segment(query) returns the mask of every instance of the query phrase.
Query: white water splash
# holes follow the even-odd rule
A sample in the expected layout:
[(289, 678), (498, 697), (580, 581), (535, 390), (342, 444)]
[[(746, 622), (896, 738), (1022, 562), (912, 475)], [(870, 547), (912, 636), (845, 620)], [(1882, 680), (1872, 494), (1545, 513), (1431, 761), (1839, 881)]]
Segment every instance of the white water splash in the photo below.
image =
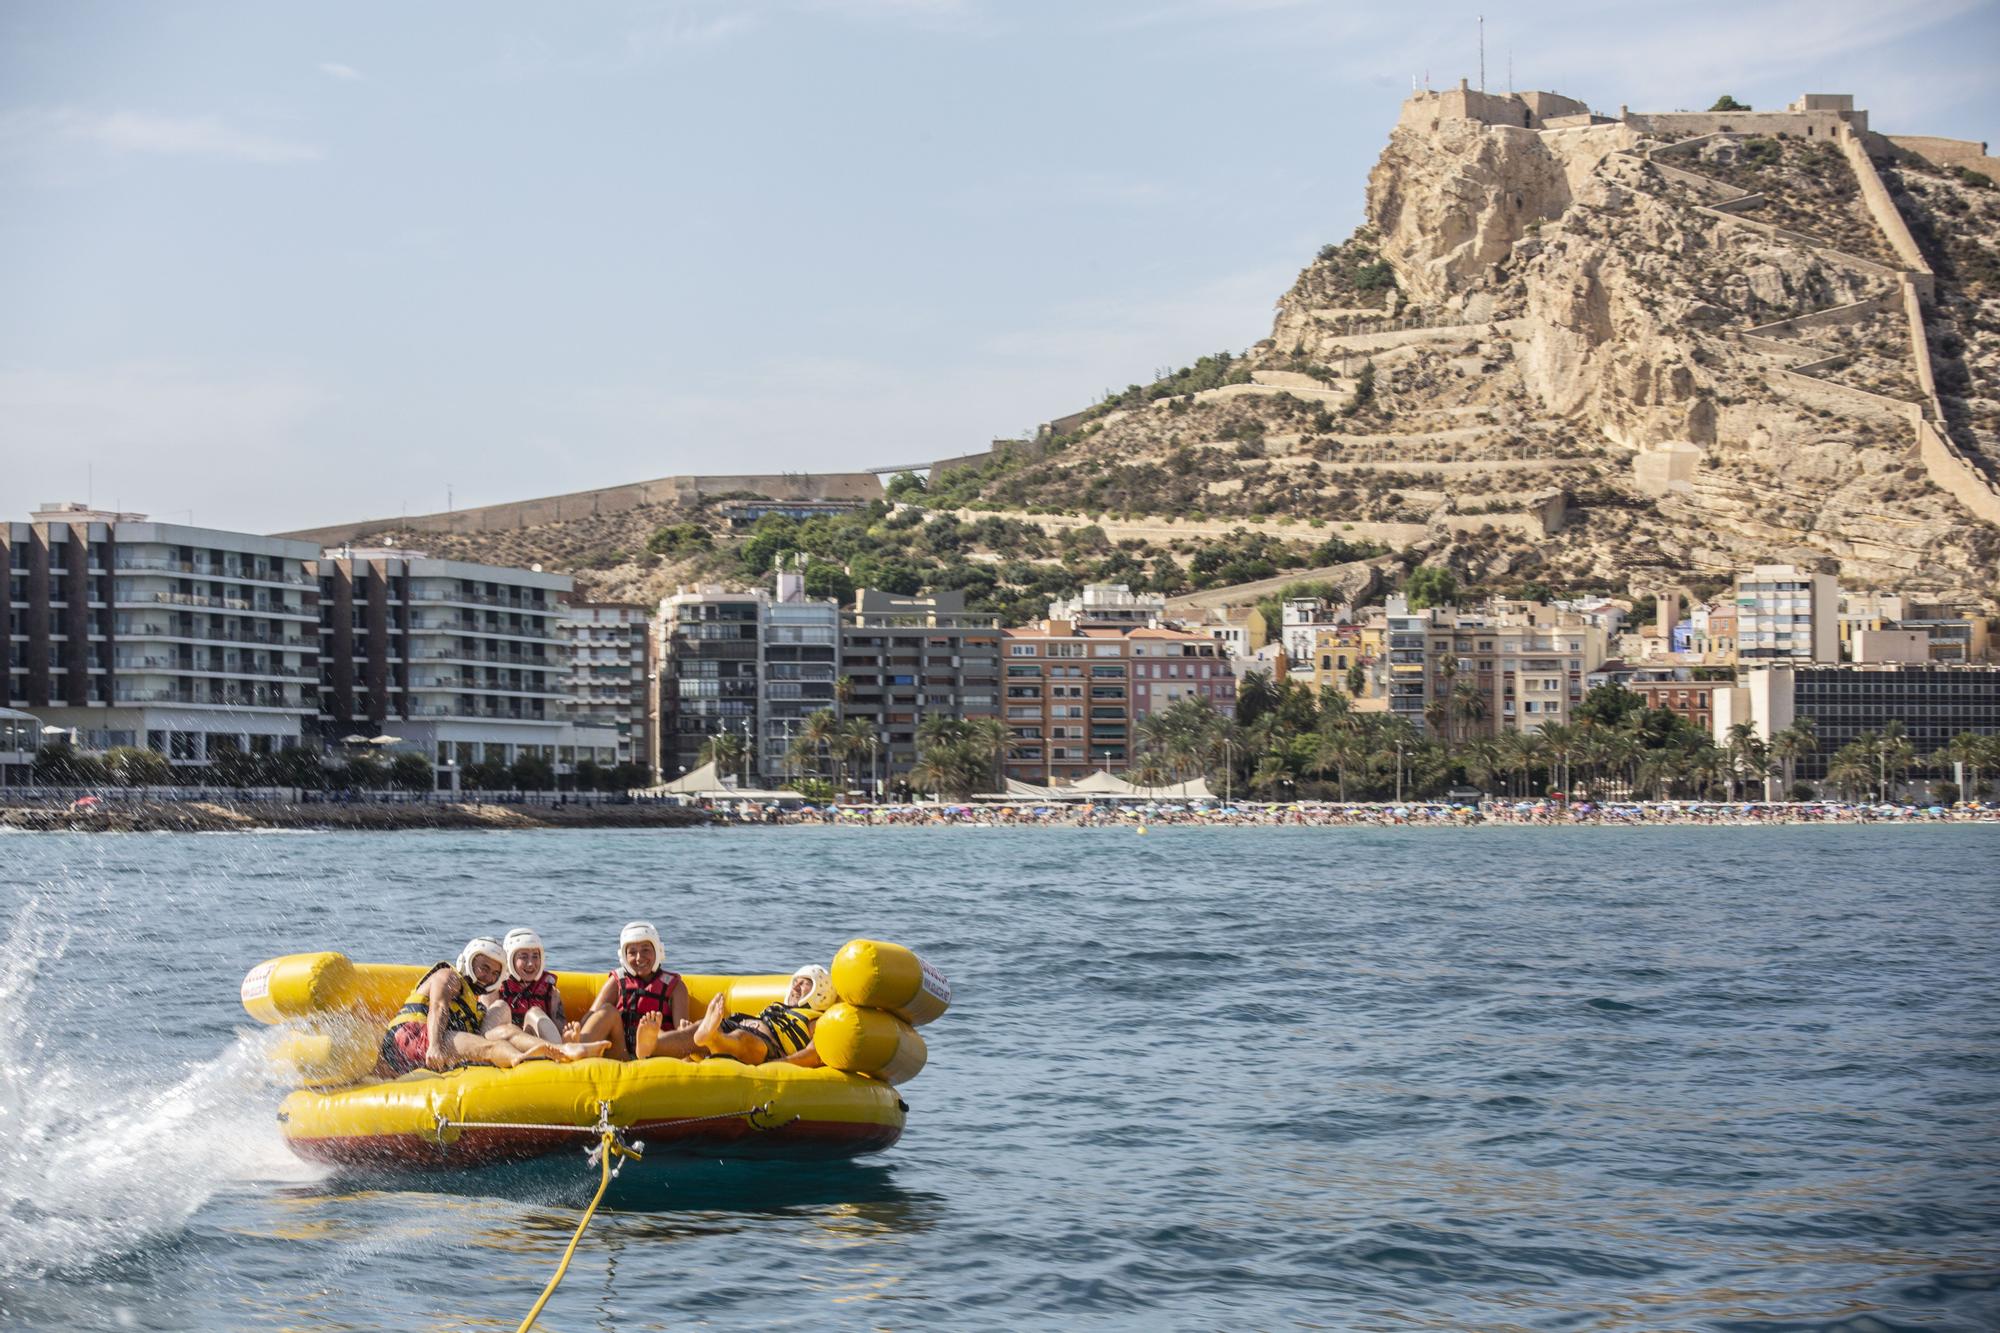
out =
[(66, 923), (48, 920), (40, 899), (30, 899), (9, 927), (0, 952), (0, 1279), (75, 1270), (171, 1237), (216, 1193), (237, 1182), (317, 1179), (319, 1174), (290, 1156), (273, 1115), (277, 1096), (265, 1051), (275, 1033), (243, 1032), (217, 1056), (164, 1074), (137, 1049), (126, 1066), (101, 1064), (13, 1019), (33, 1014), (37, 978), (57, 972), (72, 935)]

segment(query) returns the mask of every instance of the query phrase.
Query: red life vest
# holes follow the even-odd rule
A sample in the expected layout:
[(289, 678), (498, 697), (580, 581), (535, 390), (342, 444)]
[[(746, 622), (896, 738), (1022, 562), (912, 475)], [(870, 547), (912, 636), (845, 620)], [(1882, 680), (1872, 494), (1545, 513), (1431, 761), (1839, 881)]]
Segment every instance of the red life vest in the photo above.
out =
[(620, 968), (610, 974), (619, 983), (618, 1010), (622, 1019), (629, 1048), (636, 1032), (639, 1017), (647, 1013), (656, 1012), (661, 1014), (663, 1027), (671, 1021), (671, 998), (675, 989), (681, 986), (680, 975), (658, 967), (650, 977), (640, 979)]
[(523, 1022), (530, 1009), (539, 1007), (553, 1019), (554, 1013), (555, 982), (552, 974), (545, 970), (531, 983), (512, 977), (504, 979), (498, 988), (501, 999), (510, 1008), (515, 1024)]

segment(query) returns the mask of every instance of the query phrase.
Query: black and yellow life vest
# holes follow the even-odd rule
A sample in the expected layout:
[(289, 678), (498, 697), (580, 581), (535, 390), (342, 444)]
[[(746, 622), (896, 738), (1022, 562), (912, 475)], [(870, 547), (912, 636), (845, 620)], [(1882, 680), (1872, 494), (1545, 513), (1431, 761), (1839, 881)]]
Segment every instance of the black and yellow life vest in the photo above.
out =
[[(451, 1002), (446, 1013), (445, 1030), (478, 1034), (482, 1030), (484, 1011), (477, 997), (476, 982), (462, 974), (457, 974), (460, 984), (458, 995)], [(430, 978), (442, 969), (452, 969), (451, 963), (439, 962), (428, 969), (390, 1021), (390, 1030), (412, 1023), (427, 1023), (430, 1011), (430, 998), (425, 988)]]
[(777, 1044), (770, 1054), (772, 1059), (782, 1059), (804, 1050), (812, 1041), (812, 1024), (819, 1016), (812, 1011), (793, 1007), (780, 1003), (774, 1003), (763, 1010), (757, 1017), (768, 1034), (766, 1045)]

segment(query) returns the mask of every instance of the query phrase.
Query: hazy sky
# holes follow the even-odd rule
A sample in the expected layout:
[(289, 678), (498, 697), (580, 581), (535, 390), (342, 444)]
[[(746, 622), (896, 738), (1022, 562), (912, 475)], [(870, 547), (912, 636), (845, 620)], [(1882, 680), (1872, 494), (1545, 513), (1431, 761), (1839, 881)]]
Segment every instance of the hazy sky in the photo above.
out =
[[(963, 452), (1089, 403), (1104, 389), (1267, 334), (1273, 301), (1315, 249), (1359, 222), (1365, 179), (1415, 75), (1442, 86), (1477, 73), (1476, 6), (1261, 0), (736, 0), (732, 3), (13, 3), (0, 8), (0, 515), (19, 518), (37, 501), (84, 498), (216, 526), (276, 529), (477, 504), (686, 472), (865, 468)], [(1853, 91), (1884, 130), (2000, 139), (2000, 7), (1993, 3), (1691, 3), (1645, 7), (1548, 1), (1486, 10), (1487, 84), (1559, 90), (1605, 109), (1704, 107), (1724, 90), (1761, 108), (1812, 91)]]

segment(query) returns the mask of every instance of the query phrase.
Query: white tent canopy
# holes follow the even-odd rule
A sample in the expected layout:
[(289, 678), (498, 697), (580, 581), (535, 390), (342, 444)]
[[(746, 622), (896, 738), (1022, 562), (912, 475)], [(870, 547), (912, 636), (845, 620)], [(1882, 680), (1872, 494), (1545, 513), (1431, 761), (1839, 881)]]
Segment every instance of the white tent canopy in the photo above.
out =
[(1076, 800), (1097, 797), (1117, 799), (1164, 800), (1212, 800), (1216, 798), (1203, 777), (1189, 781), (1152, 787), (1137, 786), (1105, 771), (1098, 771), (1072, 784), (1061, 786), (1040, 786), (1011, 779), (1007, 780), (1004, 793), (978, 798), (988, 800)]
[(682, 795), (724, 800), (745, 800), (769, 802), (784, 801), (801, 801), (807, 798), (797, 791), (745, 788), (735, 787), (713, 761), (702, 765), (675, 780), (646, 790), (650, 795)]
[(715, 762), (708, 762), (678, 778), (651, 789), (657, 794), (698, 794), (724, 789), (725, 783)]

